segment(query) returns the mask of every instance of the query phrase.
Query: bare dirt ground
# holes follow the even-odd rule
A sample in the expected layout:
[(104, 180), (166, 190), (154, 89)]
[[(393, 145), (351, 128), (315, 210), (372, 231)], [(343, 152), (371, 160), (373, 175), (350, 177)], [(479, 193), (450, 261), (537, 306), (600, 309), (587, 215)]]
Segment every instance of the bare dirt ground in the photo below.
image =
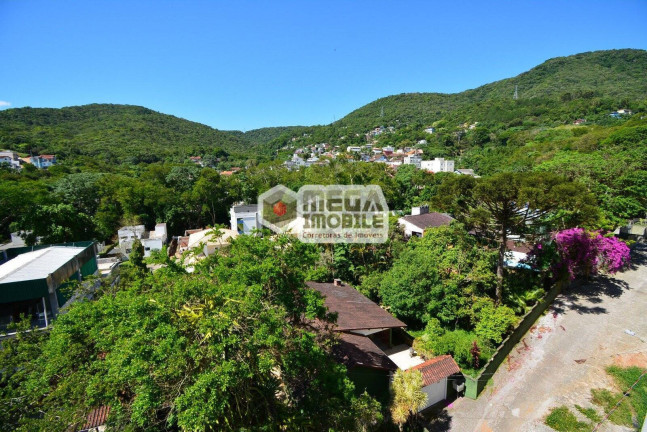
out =
[[(592, 407), (590, 389), (603, 387), (613, 389), (613, 382), (604, 369), (610, 365), (647, 367), (647, 254), (644, 247), (635, 255), (633, 268), (614, 277), (601, 277), (593, 282), (576, 288), (571, 288), (558, 296), (554, 304), (515, 348), (493, 377), (491, 382), (476, 401), (460, 397), (441, 414), (434, 430), (466, 432), (514, 432), (553, 431), (542, 423), (550, 409), (565, 404), (579, 416), (573, 405)], [(606, 422), (599, 431), (623, 431), (628, 429), (612, 425)], [(633, 337), (626, 330), (634, 331)]]

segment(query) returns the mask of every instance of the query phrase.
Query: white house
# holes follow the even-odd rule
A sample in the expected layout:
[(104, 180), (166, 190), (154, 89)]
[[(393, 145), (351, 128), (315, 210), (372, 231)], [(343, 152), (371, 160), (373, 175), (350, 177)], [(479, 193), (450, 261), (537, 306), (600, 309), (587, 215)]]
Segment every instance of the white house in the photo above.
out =
[(197, 232), (191, 233), (188, 240), (188, 249), (193, 249), (197, 247), (201, 247), (202, 253), (206, 256), (212, 255), (216, 250), (224, 247), (229, 244), (230, 239), (238, 237), (238, 232), (228, 229), (206, 229)]
[(403, 229), (406, 238), (414, 236), (421, 237), (426, 229), (450, 224), (454, 219), (450, 216), (443, 213), (429, 212), (428, 206), (421, 206), (419, 207), (413, 207), (412, 210), (411, 215), (402, 217), (398, 219), (398, 223)]
[(239, 205), (233, 206), (230, 210), (230, 222), (231, 230), (234, 231), (238, 234), (249, 234), (255, 229), (260, 229), (261, 227), (259, 212), (257, 204), (252, 204), (248, 205)]
[(429, 127), (424, 130), (424, 131), (429, 134), (433, 134), (435, 132), (435, 128), (433, 127)]
[(4, 150), (0, 152), (0, 165), (6, 164), (15, 169), (19, 169), (21, 160), (17, 153), (12, 151)]
[(118, 230), (119, 247), (124, 254), (128, 255), (132, 250), (132, 246), (135, 239), (139, 239), (144, 247), (144, 253), (145, 257), (149, 257), (152, 251), (158, 251), (162, 249), (167, 239), (167, 228), (166, 223), (158, 223), (153, 231), (147, 231), (144, 225), (125, 226)]
[[(442, 355), (433, 358), (411, 368), (406, 371), (417, 370), (422, 373), (423, 383), (422, 391), (427, 395), (427, 400), (421, 410), (432, 406), (448, 398), (448, 392), (450, 385), (456, 391), (462, 391), (464, 384), (457, 384), (462, 381), (459, 367), (454, 360), (451, 355)], [(451, 383), (448, 379), (453, 376), (458, 377), (456, 381), (452, 380)]]
[(361, 147), (357, 146), (348, 146), (346, 150), (348, 153), (353, 152), (359, 152), (361, 151)]
[(433, 172), (454, 172), (454, 160), (446, 160), (443, 158), (436, 158), (432, 160), (422, 161), (420, 167), (421, 169)]
[(406, 166), (406, 164), (411, 164), (416, 166), (416, 168), (420, 169), (422, 160), (422, 157), (418, 155), (408, 155), (410, 156), (405, 156), (403, 162)]

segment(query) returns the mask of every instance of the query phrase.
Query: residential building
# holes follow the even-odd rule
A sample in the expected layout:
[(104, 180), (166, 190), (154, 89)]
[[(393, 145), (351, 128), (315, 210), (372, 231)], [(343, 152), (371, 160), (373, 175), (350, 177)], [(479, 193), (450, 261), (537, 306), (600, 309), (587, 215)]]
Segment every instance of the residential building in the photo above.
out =
[(73, 282), (82, 281), (85, 277), (96, 274), (98, 268), (94, 242), (89, 241), (55, 245), (46, 245), (8, 249), (2, 252), (7, 261), (0, 266), (0, 325), (4, 330), (9, 323), (17, 321), (21, 315), (28, 317), (36, 327), (47, 327), (51, 321), (67, 303), (73, 300), (69, 287)]
[(413, 155), (409, 155), (404, 157), (403, 164), (407, 165), (411, 164), (416, 166), (416, 168), (420, 169), (422, 160), (422, 157), (418, 155), (414, 154)]
[(382, 148), (382, 151), (384, 155), (389, 156), (393, 154), (395, 150), (394, 147), (390, 146), (386, 146)]
[(236, 205), (231, 207), (230, 212), (230, 222), (231, 230), (236, 232), (239, 234), (250, 234), (254, 230), (259, 230), (261, 227), (259, 211), (257, 204), (251, 204), (247, 205)]
[[(332, 330), (338, 334), (340, 343), (332, 349), (335, 357), (348, 368), (348, 377), (355, 383), (357, 393), (366, 392), (383, 401), (388, 398), (390, 381), (394, 372), (398, 370), (409, 370), (427, 365), (421, 372), (428, 375), (426, 387), (433, 386), (428, 389), (431, 396), (429, 406), (455, 394), (451, 392), (451, 388), (442, 390), (441, 385), (447, 386), (447, 377), (460, 373), (457, 367), (448, 367), (448, 362), (443, 356), (438, 360), (426, 362), (424, 358), (416, 354), (412, 348), (413, 338), (405, 331), (406, 325), (373, 302), (351, 286), (337, 279), (332, 283), (307, 282), (308, 287), (319, 292), (324, 298), (325, 304), (330, 312), (336, 313), (337, 319)], [(321, 327), (323, 323), (314, 323), (315, 327)]]
[[(453, 396), (452, 391), (463, 391), (464, 385), (459, 367), (454, 360), (451, 355), (442, 355), (437, 357), (433, 358), (411, 368), (410, 370), (416, 370), (420, 371), (423, 379), (423, 384), (422, 391), (427, 395), (427, 399), (425, 403), (419, 410), (421, 411)], [(454, 377), (459, 378), (455, 381), (449, 382), (449, 377)]]
[(190, 161), (194, 163), (199, 166), (204, 166), (201, 156), (191, 156), (190, 158), (189, 156)]
[(2, 150), (0, 153), (0, 165), (7, 165), (12, 168), (16, 169), (20, 169), (21, 165), (21, 159), (17, 153), (12, 151), (6, 150)]
[(454, 160), (446, 160), (443, 158), (436, 158), (432, 160), (422, 161), (421, 162), (420, 168), (424, 170), (430, 171), (435, 173), (438, 172), (454, 172)]
[(32, 156), (30, 159), (30, 163), (40, 169), (44, 169), (56, 164), (56, 155), (41, 155), (39, 156)]
[(350, 153), (353, 152), (359, 152), (361, 151), (361, 147), (359, 146), (348, 146), (346, 150), (346, 152)]
[(145, 258), (151, 256), (151, 251), (159, 251), (166, 244), (167, 236), (167, 228), (166, 223), (157, 223), (153, 231), (147, 231), (144, 225), (125, 226), (118, 230), (119, 247), (124, 255), (128, 255), (131, 253), (133, 244), (135, 239), (139, 239), (144, 247)]
[(398, 222), (402, 227), (404, 231), (405, 237), (409, 238), (413, 236), (422, 237), (426, 229), (440, 226), (449, 225), (454, 219), (447, 214), (443, 213), (429, 212), (428, 206), (421, 206), (419, 207), (413, 207), (412, 210), (411, 215), (402, 217), (398, 219)]
[(517, 268), (530, 269), (531, 267), (525, 262), (531, 250), (531, 246), (517, 238), (508, 240), (506, 244), (506, 252), (504, 256), (504, 266), (511, 268)]
[(225, 247), (230, 244), (230, 239), (236, 238), (239, 234), (237, 232), (229, 229), (213, 229), (212, 228), (190, 233), (187, 246), (189, 250), (200, 247), (202, 255), (207, 256), (214, 254), (216, 250)]
[(429, 134), (433, 134), (435, 132), (435, 128), (433, 127), (429, 127), (423, 130), (425, 131), (425, 132)]

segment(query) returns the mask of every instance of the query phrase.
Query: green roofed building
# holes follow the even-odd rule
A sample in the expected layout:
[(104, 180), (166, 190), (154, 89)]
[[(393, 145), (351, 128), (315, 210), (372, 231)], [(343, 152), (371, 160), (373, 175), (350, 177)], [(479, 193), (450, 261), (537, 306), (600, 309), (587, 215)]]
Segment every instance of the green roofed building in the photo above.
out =
[(6, 251), (5, 257), (10, 259), (0, 266), (0, 329), (4, 330), (9, 323), (17, 321), (24, 314), (37, 327), (47, 327), (52, 318), (57, 316), (61, 307), (69, 300), (72, 294), (68, 288), (76, 281), (82, 281), (84, 277), (97, 273), (97, 260), (93, 241), (72, 244), (19, 248)]

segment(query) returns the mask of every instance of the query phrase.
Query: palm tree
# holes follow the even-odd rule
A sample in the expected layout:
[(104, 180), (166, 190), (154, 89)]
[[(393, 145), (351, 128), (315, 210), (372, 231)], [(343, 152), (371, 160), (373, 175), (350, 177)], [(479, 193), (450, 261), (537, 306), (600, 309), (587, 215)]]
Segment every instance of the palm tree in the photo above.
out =
[(423, 382), (422, 373), (418, 370), (411, 370), (407, 371), (399, 370), (395, 373), (391, 386), (393, 398), (390, 410), (393, 419), (398, 425), (401, 431), (409, 417), (416, 414), (425, 404), (427, 400), (427, 396), (422, 390)]

